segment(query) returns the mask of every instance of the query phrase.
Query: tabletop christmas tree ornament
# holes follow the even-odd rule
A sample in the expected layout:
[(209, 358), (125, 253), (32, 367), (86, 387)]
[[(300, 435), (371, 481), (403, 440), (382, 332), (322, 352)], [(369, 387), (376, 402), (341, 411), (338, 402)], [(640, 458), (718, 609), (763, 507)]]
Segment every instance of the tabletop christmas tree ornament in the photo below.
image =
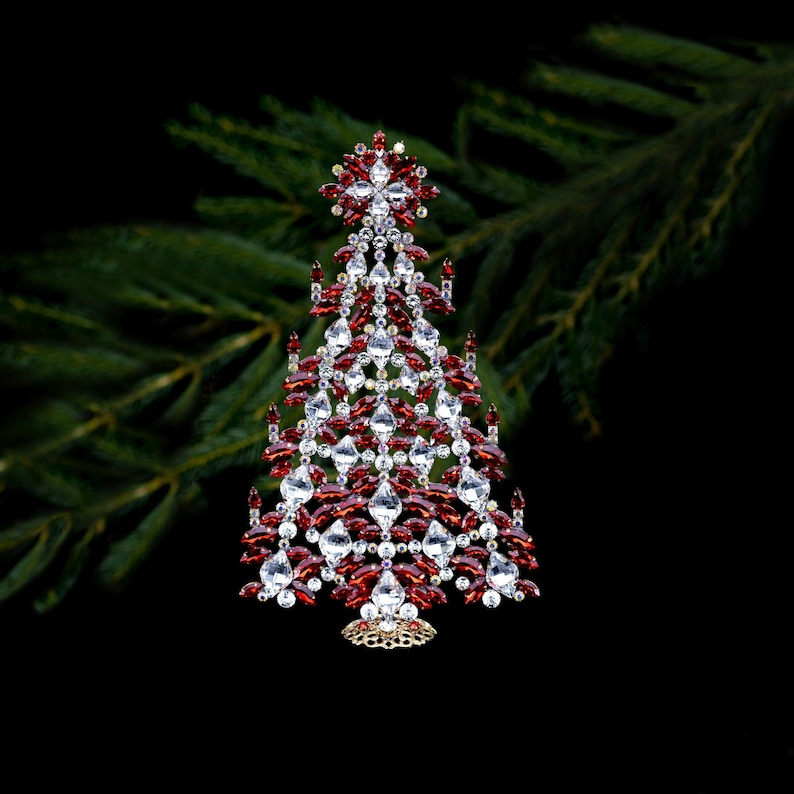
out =
[(537, 567), (533, 539), (524, 528), (524, 498), (517, 487), (505, 511), (491, 495), (491, 484), (505, 479), (506, 456), (499, 446), (497, 409), (492, 403), (484, 414), (484, 433), (466, 416), (468, 409), (481, 405), (476, 335), (470, 330), (459, 356), (448, 351), (428, 316), (451, 314), (454, 270), (448, 258), (441, 265), (439, 287), (428, 282), (418, 268), (430, 258), (409, 230), (428, 213), (424, 203), (440, 195), (438, 187), (422, 184), (427, 172), (399, 141), (389, 150), (384, 132), (377, 131), (370, 146), (360, 143), (331, 170), (337, 181), (320, 186), (319, 193), (334, 202), (331, 211), (353, 230), (332, 258), (339, 271), (334, 284), (324, 287), (323, 265), (316, 261), (310, 269), (311, 316), (329, 318), (322, 347), (302, 359), (300, 340), (294, 331), (288, 338), (284, 406), (302, 406), (303, 417), (292, 427), (280, 427), (281, 415), (275, 402), (268, 411), (269, 439), (262, 458), (279, 482), (281, 500), (268, 512), (256, 487), (248, 496), (249, 527), (242, 537), (242, 563), (258, 568), (258, 577), (241, 588), (240, 595), (284, 606), (313, 605), (323, 589), (358, 615), (340, 632), (351, 644), (391, 649), (422, 646), (437, 632), (421, 615), (454, 599), (495, 609), (505, 598), (519, 602), (539, 595), (539, 587), (525, 575)]

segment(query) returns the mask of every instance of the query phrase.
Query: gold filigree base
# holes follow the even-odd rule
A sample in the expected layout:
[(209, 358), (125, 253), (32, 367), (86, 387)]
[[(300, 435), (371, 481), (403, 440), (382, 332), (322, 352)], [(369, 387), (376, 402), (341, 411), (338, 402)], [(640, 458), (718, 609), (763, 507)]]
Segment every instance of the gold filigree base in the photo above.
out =
[(342, 635), (353, 644), (389, 649), (398, 648), (409, 648), (423, 645), (430, 641), (438, 632), (426, 621), (419, 619), (410, 620), (396, 619), (396, 626), (393, 631), (387, 632), (380, 629), (381, 620), (365, 621), (359, 619), (351, 622), (342, 630)]

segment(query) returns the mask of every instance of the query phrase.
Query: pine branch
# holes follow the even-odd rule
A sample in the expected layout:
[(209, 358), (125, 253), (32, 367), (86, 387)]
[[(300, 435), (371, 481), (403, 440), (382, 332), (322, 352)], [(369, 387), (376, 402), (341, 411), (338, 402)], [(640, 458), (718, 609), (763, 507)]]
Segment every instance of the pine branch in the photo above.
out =
[[(168, 532), (203, 508), (202, 484), (231, 467), (255, 468), (268, 438), (267, 408), (282, 397), (287, 337), (293, 330), (316, 349), (329, 318), (309, 316), (308, 284), (313, 261), (328, 267), (341, 244), (339, 224), (317, 191), (329, 178), (327, 165), (378, 128), (377, 120), (358, 120), (320, 100), (303, 113), (268, 95), (261, 100), (263, 123), (236, 119), (194, 104), (188, 124), (173, 120), (166, 127), (176, 145), (195, 147), (250, 181), (250, 195), (203, 197), (195, 204), (199, 219), (209, 227), (140, 226), (76, 231), (61, 247), (0, 261), (0, 275), (10, 273), (13, 287), (0, 292), (0, 322), (7, 336), (0, 348), (0, 367), (11, 403), (0, 432), (0, 466), (5, 524), (0, 533), (0, 602), (29, 596), (39, 612), (54, 609), (86, 575), (108, 590), (121, 589)], [(507, 424), (517, 428), (530, 414), (536, 389), (554, 375), (573, 420), (592, 438), (608, 433), (599, 413), (601, 368), (638, 313), (666, 284), (699, 277), (719, 267), (732, 234), (758, 208), (769, 151), (794, 105), (794, 54), (779, 46), (746, 45), (746, 59), (707, 42), (687, 41), (637, 28), (600, 25), (586, 32), (579, 43), (589, 54), (588, 64), (536, 65), (527, 73), (522, 92), (470, 82), (457, 116), (451, 154), (408, 132), (389, 130), (389, 140), (409, 139), (443, 195), (417, 236), (419, 245), (432, 240), (435, 259), (425, 271), (436, 277), (445, 256), (454, 262), (457, 312), (440, 319), (449, 338), (460, 347), (472, 329), (480, 342), (477, 367), (483, 386)], [(262, 475), (261, 490), (273, 489), (272, 478)]]

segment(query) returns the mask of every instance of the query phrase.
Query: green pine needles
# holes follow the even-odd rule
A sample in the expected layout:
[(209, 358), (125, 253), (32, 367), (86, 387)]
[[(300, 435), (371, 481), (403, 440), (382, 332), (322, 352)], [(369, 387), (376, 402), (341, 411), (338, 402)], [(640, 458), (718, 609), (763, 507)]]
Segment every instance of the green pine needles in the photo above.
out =
[[(0, 366), (9, 409), (0, 426), (0, 481), (3, 487), (0, 539), (0, 603), (27, 598), (40, 613), (54, 608), (84, 575), (108, 590), (121, 589), (180, 517), (199, 516), (204, 502), (203, 482), (227, 469), (248, 469), (262, 491), (272, 488), (259, 460), (267, 441), (266, 411), (283, 399), (287, 337), (296, 330), (306, 352), (320, 344), (327, 319), (309, 317), (309, 275), (314, 260), (329, 266), (346, 233), (317, 188), (330, 179), (328, 167), (381, 126), (376, 119), (356, 120), (321, 100), (306, 114), (266, 95), (261, 124), (215, 114), (202, 106), (190, 107), (190, 120), (167, 125), (176, 144), (198, 147), (251, 181), (246, 195), (200, 199), (196, 228), (163, 225), (78, 230), (57, 249), (4, 257), (2, 263)], [(530, 413), (536, 388), (554, 376), (574, 421), (588, 437), (600, 436), (599, 377), (608, 354), (629, 331), (639, 309), (663, 287), (696, 278), (719, 267), (731, 238), (759, 206), (767, 160), (778, 131), (794, 106), (794, 62), (791, 51), (744, 43), (725, 48), (621, 26), (597, 26), (582, 37), (580, 64), (535, 64), (518, 88), (468, 84), (459, 109), (449, 152), (437, 148), (415, 131), (384, 128), (389, 141), (404, 139), (442, 193), (415, 232), (418, 244), (432, 253), (427, 275), (435, 284), (445, 256), (455, 266), (455, 312), (438, 323), (450, 351), (462, 350), (468, 331), (476, 331), (482, 392), (513, 429)]]

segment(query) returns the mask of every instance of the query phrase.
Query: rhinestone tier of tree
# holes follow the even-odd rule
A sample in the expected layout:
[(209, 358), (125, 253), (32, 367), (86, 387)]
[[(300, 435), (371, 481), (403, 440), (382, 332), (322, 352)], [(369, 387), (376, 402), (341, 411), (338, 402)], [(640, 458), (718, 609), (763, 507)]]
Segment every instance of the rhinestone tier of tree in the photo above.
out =
[(498, 413), (492, 403), (485, 415), (486, 434), (476, 429), (464, 411), (482, 403), (476, 368), (476, 337), (470, 331), (460, 357), (448, 352), (427, 315), (452, 313), (452, 264), (444, 260), (440, 287), (430, 284), (415, 267), (430, 258), (407, 230), (428, 213), (423, 203), (439, 195), (438, 187), (421, 185), (428, 172), (398, 142), (389, 150), (382, 130), (373, 135), (372, 149), (361, 143), (332, 170), (338, 181), (319, 187), (320, 194), (335, 201), (331, 211), (348, 226), (361, 225), (332, 258), (342, 269), (333, 285), (324, 288), (322, 266), (316, 261), (311, 269), (312, 316), (337, 316), (324, 331), (325, 344), (303, 359), (297, 334), (289, 335), (285, 406), (303, 406), (304, 417), (293, 427), (281, 429), (278, 407), (272, 403), (268, 414), (269, 444), (262, 457), (280, 483), (281, 501), (269, 512), (262, 512), (262, 499), (255, 487), (249, 494), (249, 530), (242, 536), (244, 564), (259, 566), (258, 580), (244, 585), (239, 594), (291, 608), (295, 603), (313, 605), (322, 588), (359, 614), (341, 633), (354, 644), (388, 648), (421, 646), (435, 635), (435, 629), (418, 615), (448, 601), (445, 585), (465, 604), (480, 603), (493, 609), (506, 597), (520, 602), (540, 589), (522, 573), (537, 567), (532, 539), (523, 528), (524, 499), (516, 488), (507, 514), (491, 497), (491, 484), (504, 479), (505, 455), (498, 445)]

